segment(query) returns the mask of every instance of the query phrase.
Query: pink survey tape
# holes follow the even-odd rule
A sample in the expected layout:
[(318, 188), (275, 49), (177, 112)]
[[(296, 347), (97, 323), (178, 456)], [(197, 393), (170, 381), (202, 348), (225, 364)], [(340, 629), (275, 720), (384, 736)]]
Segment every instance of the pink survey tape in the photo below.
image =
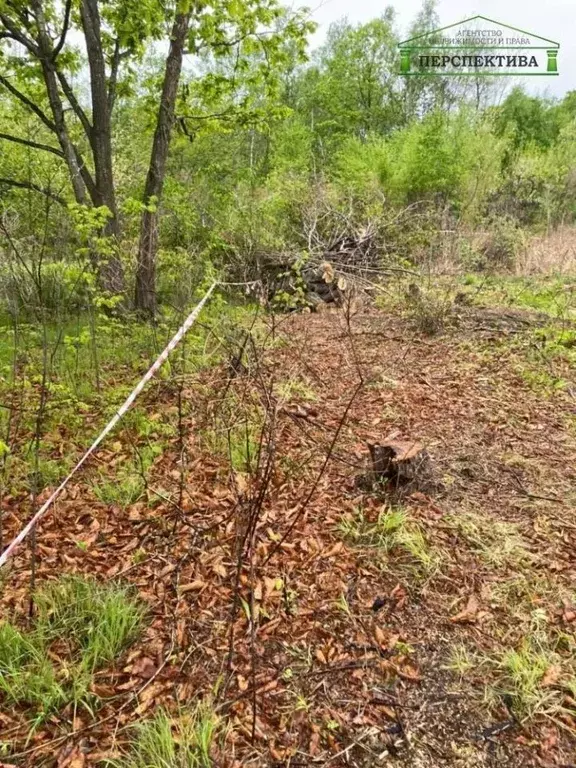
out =
[(214, 282), (197, 306), (192, 311), (150, 368), (138, 383), (122, 405), (68, 475), (56, 489), (26, 525), (7, 547), (0, 557), (0, 568), (5, 565), (17, 548), (26, 538), (44, 516), (75, 474), (93, 453), (106, 436), (110, 433), (132, 405), (147, 383), (151, 380), (195, 322), (202, 309), (208, 300), (217, 284)]

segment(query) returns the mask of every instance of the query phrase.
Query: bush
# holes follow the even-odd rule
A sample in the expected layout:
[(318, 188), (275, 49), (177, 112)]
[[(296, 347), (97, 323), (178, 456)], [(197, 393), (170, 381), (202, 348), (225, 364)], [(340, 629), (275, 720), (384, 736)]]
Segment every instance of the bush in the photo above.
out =
[(482, 270), (510, 270), (514, 268), (521, 252), (525, 247), (526, 241), (524, 232), (513, 218), (507, 217), (495, 221), (489, 231), (482, 247), (480, 260), (476, 267)]
[(34, 320), (40, 308), (50, 314), (64, 316), (86, 308), (89, 304), (90, 292), (94, 282), (94, 275), (89, 267), (78, 264), (61, 261), (54, 261), (43, 264), (40, 269), (32, 263), (25, 265), (18, 263), (4, 264), (0, 269), (0, 296), (6, 310), (10, 314)]

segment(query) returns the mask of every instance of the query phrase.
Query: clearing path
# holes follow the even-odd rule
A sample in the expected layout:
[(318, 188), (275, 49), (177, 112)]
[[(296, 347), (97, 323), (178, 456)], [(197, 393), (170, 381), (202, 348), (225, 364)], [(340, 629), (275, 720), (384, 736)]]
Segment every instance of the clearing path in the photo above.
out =
[[(145, 633), (116, 664), (97, 674), (91, 689), (98, 705), (52, 713), (26, 741), (30, 710), (1, 707), (0, 721), (9, 764), (78, 767), (117, 757), (132, 737), (129, 726), (163, 706), (173, 712), (202, 696), (222, 719), (212, 749), (215, 766), (396, 766), (406, 768), (568, 766), (576, 764), (576, 404), (569, 379), (563, 389), (552, 388), (539, 367), (529, 315), (470, 312), (470, 321), (435, 337), (421, 337), (403, 320), (376, 309), (349, 316), (344, 312), (295, 315), (266, 323), (230, 362), (186, 377), (180, 387), (165, 385), (148, 398), (147, 408), (158, 421), (178, 422), (179, 428), (148, 474), (145, 497), (122, 506), (97, 499), (88, 478), (71, 490), (39, 531), (38, 581), (65, 572), (117, 577), (135, 586), (150, 608)], [(379, 443), (390, 434), (425, 445), (435, 467), (433, 487), (401, 489), (366, 481), (370, 443)], [(29, 562), (21, 552), (4, 582), (1, 607), (12, 612), (24, 606)], [(99, 471), (113, 475), (131, 441), (124, 433), (115, 447), (101, 452)], [(569, 361), (554, 358), (565, 380), (571, 376)], [(17, 530), (16, 515), (7, 523)]]

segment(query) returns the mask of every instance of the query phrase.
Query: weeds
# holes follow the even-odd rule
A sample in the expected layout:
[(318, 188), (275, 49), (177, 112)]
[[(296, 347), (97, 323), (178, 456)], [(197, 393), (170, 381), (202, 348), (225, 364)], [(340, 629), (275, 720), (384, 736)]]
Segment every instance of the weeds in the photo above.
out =
[(566, 710), (565, 705), (566, 694), (570, 692), (575, 670), (574, 642), (564, 643), (561, 635), (550, 633), (546, 612), (541, 609), (536, 609), (531, 613), (529, 630), (515, 648), (503, 651), (492, 661), (499, 678), (495, 686), (487, 689), (487, 700), (502, 699), (507, 700), (516, 716), (523, 721), (543, 714), (553, 716)]
[(406, 297), (408, 315), (414, 326), (416, 331), (427, 336), (433, 336), (443, 331), (450, 325), (454, 323), (455, 315), (453, 300), (449, 291), (441, 292), (429, 289), (423, 289), (415, 283), (410, 283)]
[(520, 534), (517, 526), (518, 525), (468, 512), (457, 516), (446, 516), (446, 521), (457, 529), (474, 551), (489, 566), (497, 567), (518, 566), (533, 562), (535, 557), (528, 549), (526, 543)]
[(145, 483), (143, 477), (133, 474), (120, 475), (115, 481), (107, 481), (103, 475), (99, 481), (93, 485), (93, 490), (97, 498), (105, 504), (114, 505), (125, 508), (139, 500), (145, 491)]
[(206, 448), (210, 453), (227, 457), (231, 468), (239, 472), (249, 472), (257, 456), (258, 448), (259, 422), (262, 417), (256, 408), (243, 407), (231, 394), (229, 406), (230, 413), (219, 413), (214, 419), (212, 427), (204, 431), (202, 437)]
[(308, 383), (302, 379), (292, 378), (285, 381), (278, 383), (276, 387), (276, 393), (281, 400), (287, 402), (294, 400), (309, 402), (315, 401), (317, 397), (314, 391)]
[(161, 711), (153, 719), (138, 724), (135, 729), (135, 740), (128, 754), (118, 761), (109, 761), (107, 765), (116, 768), (208, 768), (213, 765), (211, 750), (215, 736), (220, 726), (220, 720), (210, 705), (200, 705), (193, 712), (179, 714), (177, 718), (171, 718), (168, 713)]
[(142, 626), (145, 614), (142, 604), (130, 595), (125, 588), (115, 585), (102, 585), (94, 580), (70, 577), (46, 586), (36, 594), (37, 615), (33, 626), (27, 633), (8, 622), (0, 622), (0, 692), (11, 704), (25, 704), (38, 708), (37, 720), (41, 720), (53, 711), (69, 703), (90, 708), (94, 697), (89, 691), (94, 671), (117, 658), (137, 636)]
[(94, 580), (75, 577), (68, 577), (45, 587), (36, 598), (38, 628), (50, 640), (60, 637), (71, 637), (81, 647), (83, 665), (93, 669), (115, 660), (120, 654), (136, 637), (142, 625), (145, 615), (144, 605), (137, 599), (133, 597), (128, 589), (117, 585), (103, 585)]
[(463, 645), (459, 644), (454, 646), (451, 652), (446, 668), (458, 674), (460, 678), (462, 678), (473, 669), (476, 667), (477, 661), (474, 655)]
[(373, 548), (386, 554), (394, 553), (402, 556), (408, 556), (408, 560), (426, 575), (430, 575), (438, 569), (440, 561), (440, 553), (431, 547), (419, 525), (415, 522), (409, 519), (405, 510), (399, 507), (389, 508), (384, 507), (380, 512), (376, 521), (371, 522), (366, 519), (361, 509), (355, 515), (343, 518), (339, 527), (341, 534), (358, 546), (369, 548)]

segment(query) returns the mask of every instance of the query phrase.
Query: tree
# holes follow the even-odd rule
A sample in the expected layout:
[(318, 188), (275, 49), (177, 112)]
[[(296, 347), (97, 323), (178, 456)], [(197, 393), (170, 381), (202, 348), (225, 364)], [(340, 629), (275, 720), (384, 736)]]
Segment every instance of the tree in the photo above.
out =
[[(118, 251), (120, 231), (113, 170), (111, 114), (115, 104), (120, 70), (123, 60), (141, 55), (145, 40), (160, 33), (161, 8), (152, 2), (143, 4), (128, 0), (100, 6), (97, 0), (80, 0), (79, 5), (67, 0), (63, 6), (53, 0), (34, 0), (28, 6), (19, 0), (0, 0), (0, 56), (3, 66), (0, 82), (4, 92), (24, 106), (44, 127), (58, 146), (27, 142), (28, 147), (58, 154), (66, 165), (75, 203), (107, 209), (107, 220), (102, 232), (111, 242), (111, 253), (97, 264), (103, 289), (118, 294), (124, 290), (123, 270)], [(72, 86), (72, 77), (85, 62), (88, 70), (91, 114), (85, 110), (79, 87)], [(71, 31), (81, 37), (85, 51), (85, 60), (70, 41)], [(16, 132), (0, 136), (4, 141), (23, 142)]]
[(191, 10), (176, 13), (172, 31), (169, 51), (166, 61), (164, 78), (148, 173), (145, 185), (136, 277), (135, 296), (135, 307), (141, 312), (153, 317), (156, 307), (156, 256), (158, 244), (157, 205), (162, 192), (174, 118), (177, 92), (179, 83), (186, 40), (188, 33)]
[(196, 75), (186, 81), (179, 124), (192, 140), (200, 122), (205, 125), (224, 122), (229, 126), (259, 122), (264, 114), (269, 113), (279, 89), (281, 69), (296, 59), (302, 60), (305, 52), (306, 34), (314, 26), (305, 19), (305, 12), (289, 15), (276, 0), (235, 0), (229, 3), (215, 2), (177, 12), (172, 29), (170, 48), (166, 59), (162, 90), (144, 195), (136, 280), (135, 306), (146, 315), (154, 315), (156, 301), (155, 286), (155, 266), (158, 241), (158, 210), (164, 181), (172, 131), (176, 116), (177, 97), (184, 56), (189, 56), (198, 64), (210, 65), (204, 75)]
[(531, 143), (540, 148), (547, 148), (557, 139), (560, 128), (558, 117), (558, 113), (551, 105), (541, 98), (528, 96), (521, 87), (515, 87), (496, 112), (495, 127), (498, 135), (509, 134), (515, 149), (523, 149)]
[[(296, 40), (303, 54), (306, 32), (311, 28), (302, 11), (274, 29), (284, 10), (276, 0), (216, 0), (206, 3), (162, 3), (157, 0), (110, 0), (79, 0), (78, 7), (70, 0), (63, 6), (56, 0), (34, 0), (29, 7), (19, 0), (0, 0), (0, 54), (5, 74), (0, 75), (0, 87), (35, 116), (55, 143), (26, 141), (28, 148), (55, 153), (66, 165), (74, 202), (107, 210), (107, 218), (103, 233), (112, 245), (110, 254), (98, 264), (103, 288), (118, 294), (125, 288), (119, 250), (121, 235), (112, 146), (112, 117), (120, 92), (129, 86), (131, 69), (140, 61), (148, 45), (162, 38), (167, 24), (171, 29), (170, 44), (164, 67), (164, 76), (143, 200), (135, 302), (137, 308), (151, 315), (155, 302), (154, 272), (157, 243), (157, 210), (162, 191), (184, 56), (189, 52), (198, 60), (210, 54), (235, 61), (230, 75), (214, 80), (209, 74), (199, 78), (200, 88), (234, 87), (247, 57), (259, 56), (261, 65), (258, 72), (262, 85), (273, 81), (273, 69), (282, 61), (285, 40)], [(88, 74), (91, 115), (86, 112), (80, 86), (73, 86), (73, 75), (81, 71)], [(21, 143), (26, 139), (16, 132), (0, 135), (1, 140)], [(12, 179), (9, 183), (42, 192), (29, 182)], [(83, 53), (70, 41), (81, 39)]]
[(363, 25), (354, 26), (345, 20), (330, 26), (326, 42), (319, 54), (314, 66), (303, 73), (295, 99), (299, 110), (310, 127), (325, 139), (352, 133), (362, 138), (373, 132), (388, 133), (402, 121), (401, 81), (399, 75), (398, 39), (393, 27), (394, 13), (392, 8), (387, 8), (381, 17)]

